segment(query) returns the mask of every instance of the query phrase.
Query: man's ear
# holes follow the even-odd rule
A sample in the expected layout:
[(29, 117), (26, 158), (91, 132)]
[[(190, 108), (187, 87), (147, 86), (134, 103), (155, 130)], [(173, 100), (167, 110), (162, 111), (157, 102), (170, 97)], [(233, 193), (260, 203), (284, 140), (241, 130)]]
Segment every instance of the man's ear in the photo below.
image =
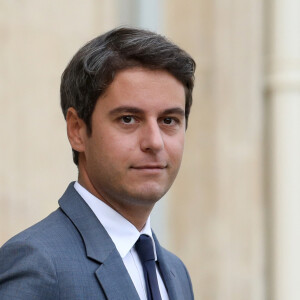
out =
[(86, 129), (86, 125), (84, 121), (80, 118), (79, 117), (76, 110), (72, 107), (70, 107), (67, 112), (66, 116), (67, 128), (67, 132), (68, 138), (72, 148), (73, 149), (79, 152), (83, 152), (85, 151)]

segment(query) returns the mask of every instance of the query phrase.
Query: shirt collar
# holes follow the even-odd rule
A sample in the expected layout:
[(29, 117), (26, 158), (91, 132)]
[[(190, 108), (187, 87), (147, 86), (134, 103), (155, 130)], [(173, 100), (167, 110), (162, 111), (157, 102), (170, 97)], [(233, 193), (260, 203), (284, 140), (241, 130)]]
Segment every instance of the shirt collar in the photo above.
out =
[(101, 200), (94, 196), (87, 190), (77, 182), (75, 182), (74, 187), (75, 189), (80, 195), (92, 210), (107, 232), (111, 238), (115, 245), (121, 257), (124, 258), (135, 244), (141, 234), (145, 234), (151, 237), (153, 243), (155, 258), (157, 261), (156, 249), (152, 234), (150, 220), (150, 216), (149, 216), (143, 229), (139, 232), (136, 227), (116, 211)]

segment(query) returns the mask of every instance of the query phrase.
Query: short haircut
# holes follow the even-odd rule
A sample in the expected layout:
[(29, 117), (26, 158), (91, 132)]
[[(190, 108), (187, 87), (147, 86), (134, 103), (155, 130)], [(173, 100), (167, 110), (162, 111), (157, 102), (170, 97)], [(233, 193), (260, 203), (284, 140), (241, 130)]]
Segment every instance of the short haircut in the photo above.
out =
[[(95, 38), (82, 47), (74, 56), (64, 71), (62, 75), (60, 91), (61, 99), (61, 107), (65, 118), (69, 108), (72, 107), (76, 110), (79, 117), (86, 123), (88, 134), (92, 134), (91, 117), (97, 101), (103, 94), (114, 79), (117, 72), (126, 69), (136, 67), (142, 67), (154, 70), (164, 70), (168, 72), (183, 84), (185, 91), (185, 116), (187, 124), (192, 102), (192, 93), (194, 82), (195, 62), (190, 55), (168, 40), (163, 36), (147, 30), (132, 28), (117, 28)], [(79, 153), (73, 149), (73, 159), (75, 164), (78, 165), (78, 161)]]

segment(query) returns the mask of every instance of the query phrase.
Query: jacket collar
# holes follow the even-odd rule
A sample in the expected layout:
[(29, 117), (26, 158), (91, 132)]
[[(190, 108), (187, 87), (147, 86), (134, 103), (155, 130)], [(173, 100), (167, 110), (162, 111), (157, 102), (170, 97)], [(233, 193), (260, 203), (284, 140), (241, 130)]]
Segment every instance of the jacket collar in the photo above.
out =
[(72, 182), (67, 189), (59, 201), (59, 205), (62, 210), (72, 222), (82, 237), (86, 250), (87, 257), (99, 263), (100, 265), (95, 274), (108, 299), (117, 300), (121, 299), (138, 300), (139, 298), (137, 293), (120, 255), (111, 239), (104, 228), (90, 208), (76, 191), (74, 188), (74, 182)]
[[(75, 182), (71, 182), (67, 189), (59, 201), (60, 207), (66, 215), (67, 215), (79, 232), (84, 242), (86, 249), (87, 257), (95, 260), (100, 263), (103, 263), (110, 254), (115, 250), (115, 246), (107, 233), (90, 208), (76, 191), (73, 186)], [(102, 238), (94, 238), (98, 236)]]

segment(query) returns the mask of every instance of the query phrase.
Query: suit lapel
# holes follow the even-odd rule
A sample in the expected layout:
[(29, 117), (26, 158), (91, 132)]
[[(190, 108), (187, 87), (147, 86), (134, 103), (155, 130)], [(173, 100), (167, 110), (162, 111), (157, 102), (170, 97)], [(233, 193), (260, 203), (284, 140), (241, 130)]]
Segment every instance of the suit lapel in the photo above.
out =
[(153, 234), (154, 239), (156, 247), (157, 256), (159, 269), (165, 285), (168, 293), (169, 299), (170, 300), (181, 300), (182, 291), (181, 291), (179, 279), (177, 278), (175, 270), (173, 270), (172, 265), (166, 256), (155, 235)]
[(108, 299), (113, 300), (125, 299), (132, 300), (138, 300), (139, 298), (133, 283), (113, 242), (104, 228), (90, 208), (73, 187), (74, 183), (71, 183), (64, 194), (59, 201), (59, 204), (62, 210), (72, 222), (79, 232), (85, 245), (87, 257), (99, 263), (99, 267), (96, 271), (96, 276)]
[(117, 250), (114, 250), (106, 259), (101, 265), (96, 272), (96, 275), (98, 279), (100, 284), (105, 291), (107, 298), (111, 300), (118, 300), (122, 299), (127, 300), (139, 300), (139, 297), (130, 277)]

